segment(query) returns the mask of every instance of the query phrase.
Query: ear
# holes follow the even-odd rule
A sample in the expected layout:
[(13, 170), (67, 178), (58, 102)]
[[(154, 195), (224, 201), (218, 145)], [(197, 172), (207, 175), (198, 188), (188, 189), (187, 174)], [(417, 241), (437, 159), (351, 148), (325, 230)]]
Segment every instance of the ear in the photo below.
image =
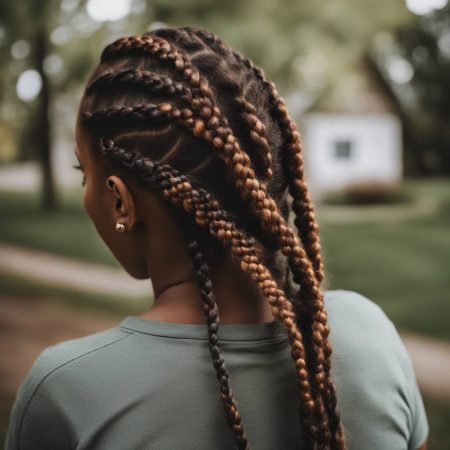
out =
[(134, 199), (132, 194), (127, 186), (121, 178), (113, 175), (106, 178), (106, 185), (112, 196), (114, 212), (113, 213), (115, 220), (125, 226), (125, 230), (131, 230), (134, 226), (136, 222), (136, 212)]

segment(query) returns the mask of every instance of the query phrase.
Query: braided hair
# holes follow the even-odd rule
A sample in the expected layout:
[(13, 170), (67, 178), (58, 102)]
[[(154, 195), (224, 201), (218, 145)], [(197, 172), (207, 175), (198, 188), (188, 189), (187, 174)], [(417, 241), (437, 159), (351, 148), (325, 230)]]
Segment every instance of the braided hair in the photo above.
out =
[[(212, 33), (193, 27), (161, 28), (141, 35), (121, 38), (105, 47), (98, 65), (88, 81), (79, 109), (82, 126), (86, 130), (92, 148), (113, 164), (127, 171), (143, 185), (161, 194), (176, 214), (181, 214), (189, 251), (198, 282), (208, 328), (209, 347), (220, 388), (220, 397), (238, 449), (250, 449), (243, 421), (234, 398), (229, 374), (219, 344), (219, 312), (202, 248), (212, 243), (232, 256), (255, 282), (269, 303), (274, 317), (285, 329), (291, 345), (291, 354), (296, 370), (300, 395), (298, 410), (303, 449), (345, 449), (344, 435), (331, 373), (331, 346), (328, 340), (329, 330), (321, 285), (324, 277), (324, 268), (320, 253), (319, 231), (304, 175), (301, 138), (276, 88), (251, 61), (234, 51)], [(287, 224), (291, 208), (294, 213), (297, 233)]]

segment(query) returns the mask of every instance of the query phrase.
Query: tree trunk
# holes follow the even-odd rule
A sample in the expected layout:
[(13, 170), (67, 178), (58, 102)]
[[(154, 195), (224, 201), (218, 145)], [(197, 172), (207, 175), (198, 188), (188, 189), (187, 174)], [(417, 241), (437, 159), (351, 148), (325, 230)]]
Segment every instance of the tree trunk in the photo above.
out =
[(44, 27), (40, 27), (36, 32), (34, 41), (35, 49), (35, 66), (42, 79), (42, 89), (39, 95), (36, 122), (36, 133), (35, 131), (37, 151), (41, 168), (42, 183), (41, 188), (41, 205), (44, 210), (54, 210), (57, 206), (57, 201), (51, 163), (51, 125), (49, 115), (49, 109), (51, 96), (49, 88), (48, 78), (44, 71), (43, 66), (44, 60), (47, 54), (47, 38)]

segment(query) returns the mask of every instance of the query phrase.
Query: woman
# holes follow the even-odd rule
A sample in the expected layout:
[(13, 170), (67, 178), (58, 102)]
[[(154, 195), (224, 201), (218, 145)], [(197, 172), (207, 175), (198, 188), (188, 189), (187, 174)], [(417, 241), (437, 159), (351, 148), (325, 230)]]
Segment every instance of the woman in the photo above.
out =
[[(263, 72), (212, 34), (193, 27), (160, 29), (140, 36), (124, 37), (107, 46), (87, 85), (78, 112), (76, 153), (84, 178), (84, 206), (98, 232), (127, 272), (137, 279), (151, 278), (156, 298), (153, 307), (139, 316), (129, 316), (112, 329), (46, 348), (36, 360), (15, 400), (6, 449), (298, 449), (424, 449), (429, 427), (410, 359), (393, 325), (377, 305), (359, 293), (343, 290), (323, 291), (324, 272), (317, 224), (304, 175), (300, 136), (273, 84), (265, 79)], [(296, 234), (287, 222), (291, 208), (295, 216)]]

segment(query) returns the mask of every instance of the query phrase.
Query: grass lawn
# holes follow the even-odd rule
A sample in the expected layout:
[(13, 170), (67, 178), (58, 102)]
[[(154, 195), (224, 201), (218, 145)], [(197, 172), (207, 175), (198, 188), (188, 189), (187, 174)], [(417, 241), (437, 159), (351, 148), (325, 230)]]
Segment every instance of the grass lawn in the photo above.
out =
[(427, 195), (435, 201), (438, 197), (442, 206), (436, 213), (405, 220), (383, 220), (376, 223), (329, 223), (320, 220), (322, 244), (330, 288), (339, 288), (355, 290), (377, 302), (400, 329), (412, 331), (450, 340), (450, 329), (449, 325), (450, 309), (450, 214), (447, 208), (450, 203), (450, 180), (436, 182), (419, 182), (411, 183), (410, 188), (417, 196)]
[[(377, 302), (400, 329), (450, 339), (449, 319), (450, 315), (449, 289), (450, 285), (450, 179), (408, 180), (404, 187), (419, 203), (428, 201), (442, 205), (436, 212), (415, 217), (407, 216), (403, 219), (397, 214), (394, 220), (389, 219), (389, 213), (396, 205), (390, 205), (380, 211), (379, 220), (326, 221), (326, 215), (321, 219), (319, 204), (318, 213), (324, 257), (327, 270), (327, 288), (356, 290)], [(0, 192), (0, 241), (45, 250), (78, 259), (115, 266), (119, 266), (96, 232), (81, 205), (81, 191), (61, 193), (62, 207), (59, 211), (49, 214), (40, 212), (38, 194)], [(365, 209), (356, 206), (352, 211), (363, 217)]]
[(115, 267), (119, 266), (99, 236), (82, 207), (82, 193), (78, 191), (69, 193), (65, 192), (60, 192), (61, 207), (58, 211), (47, 213), (42, 212), (39, 206), (39, 198), (36, 192), (24, 193), (0, 191), (0, 214), (2, 218), (0, 222), (0, 241), (40, 250), (46, 250), (53, 253), (81, 260), (86, 260)]

